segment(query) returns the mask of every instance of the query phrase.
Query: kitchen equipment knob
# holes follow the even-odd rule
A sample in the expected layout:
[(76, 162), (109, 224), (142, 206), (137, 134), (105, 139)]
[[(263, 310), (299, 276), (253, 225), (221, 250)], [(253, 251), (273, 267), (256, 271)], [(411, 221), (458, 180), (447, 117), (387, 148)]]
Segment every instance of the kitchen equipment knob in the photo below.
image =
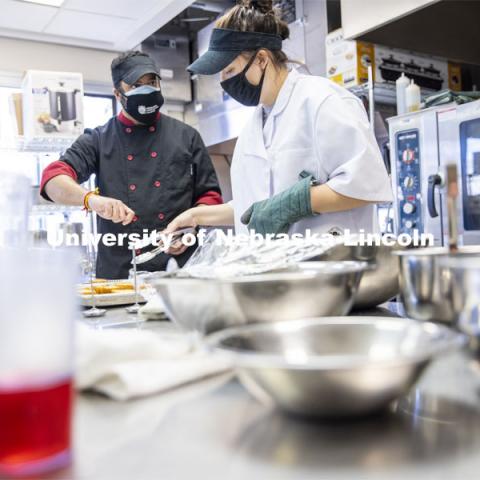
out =
[(416, 209), (415, 205), (411, 203), (408, 202), (404, 204), (403, 208), (403, 212), (408, 215), (410, 215), (414, 213)]
[(415, 183), (415, 181), (414, 177), (410, 176), (406, 176), (404, 180), (404, 186), (406, 189), (410, 189), (414, 187)]
[(402, 153), (402, 159), (405, 164), (412, 164), (415, 159), (415, 151), (409, 148), (406, 148)]

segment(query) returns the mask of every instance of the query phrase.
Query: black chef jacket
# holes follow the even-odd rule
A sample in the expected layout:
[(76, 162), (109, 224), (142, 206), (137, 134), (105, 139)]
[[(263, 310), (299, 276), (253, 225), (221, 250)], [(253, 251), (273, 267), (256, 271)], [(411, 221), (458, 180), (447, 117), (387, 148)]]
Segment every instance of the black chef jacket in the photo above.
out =
[[(105, 125), (92, 129), (87, 129), (59, 159), (74, 169), (79, 184), (87, 181), (92, 174), (96, 174), (96, 183), (101, 195), (120, 200), (134, 211), (136, 215), (133, 222), (127, 226), (97, 217), (98, 233), (128, 234), (133, 233), (144, 234), (144, 229), (161, 231), (180, 213), (202, 202), (202, 197), (213, 194), (220, 198), (220, 188), (211, 160), (198, 132), (188, 125), (162, 114), (152, 126), (136, 126), (123, 122), (117, 117), (110, 119)], [(127, 278), (131, 264), (131, 252), (126, 244), (122, 246), (108, 247), (99, 242), (96, 272), (98, 277), (110, 279)], [(149, 271), (164, 270), (170, 256), (163, 254), (138, 267)], [(190, 249), (175, 259), (182, 266), (192, 253)], [(44, 191), (41, 195), (48, 199)]]

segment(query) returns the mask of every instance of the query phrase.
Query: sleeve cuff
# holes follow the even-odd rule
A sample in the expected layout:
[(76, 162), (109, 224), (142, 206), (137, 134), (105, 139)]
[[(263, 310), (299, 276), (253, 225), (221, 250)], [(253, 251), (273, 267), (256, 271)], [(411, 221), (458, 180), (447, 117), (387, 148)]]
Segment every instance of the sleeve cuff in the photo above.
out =
[(195, 206), (202, 205), (219, 205), (224, 203), (222, 197), (220, 193), (215, 191), (209, 191), (205, 193), (195, 201)]
[(74, 169), (69, 165), (62, 161), (54, 161), (43, 170), (42, 175), (40, 187), (40, 194), (44, 199), (48, 201), (52, 201), (48, 196), (45, 191), (45, 187), (48, 182), (53, 178), (60, 175), (66, 175), (77, 181), (78, 176)]
[(339, 176), (331, 179), (326, 183), (334, 192), (347, 197), (373, 203), (387, 203), (393, 201), (393, 195), (390, 183), (387, 181), (383, 185), (379, 183), (371, 187), (373, 188), (363, 188), (363, 185), (355, 184), (347, 180), (343, 180)]

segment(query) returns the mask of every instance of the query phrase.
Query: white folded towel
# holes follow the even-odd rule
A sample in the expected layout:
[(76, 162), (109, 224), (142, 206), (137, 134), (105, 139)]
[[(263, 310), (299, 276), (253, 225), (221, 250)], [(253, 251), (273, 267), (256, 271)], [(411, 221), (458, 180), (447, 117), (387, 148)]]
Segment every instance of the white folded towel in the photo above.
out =
[(117, 400), (125, 400), (163, 391), (210, 376), (228, 371), (230, 365), (196, 346), (191, 336), (180, 332), (161, 334), (152, 331), (124, 329), (110, 330), (94, 330), (80, 323), (76, 331), (76, 387), (80, 390), (92, 389)]
[(162, 299), (157, 295), (149, 298), (148, 302), (140, 308), (139, 313), (144, 320), (157, 320), (166, 318), (166, 314), (164, 305)]

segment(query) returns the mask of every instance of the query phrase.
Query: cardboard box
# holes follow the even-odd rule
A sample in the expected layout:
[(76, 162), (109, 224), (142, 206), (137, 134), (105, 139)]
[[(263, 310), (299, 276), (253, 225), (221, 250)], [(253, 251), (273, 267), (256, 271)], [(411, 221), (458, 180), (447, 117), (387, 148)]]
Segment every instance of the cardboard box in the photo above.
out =
[(461, 67), (459, 63), (449, 62), (448, 67), (448, 85), (450, 90), (455, 91), (462, 91), (462, 80)]
[(408, 77), (413, 79), (421, 88), (433, 90), (443, 90), (449, 88), (456, 91), (461, 90), (461, 70), (458, 64), (450, 63), (445, 59), (393, 48), (358, 41), (344, 40), (342, 29), (338, 29), (326, 36), (327, 77), (340, 85), (347, 87), (357, 86), (367, 82), (368, 78), (367, 74), (369, 65), (373, 66), (374, 81), (379, 84), (386, 83), (393, 84), (403, 72)]
[(30, 140), (35, 138), (56, 137), (76, 137), (83, 133), (84, 128), (83, 109), (83, 79), (81, 73), (54, 72), (28, 70), (25, 75), (22, 83), (23, 99), (23, 122), (25, 139)]
[(445, 59), (433, 57), (404, 50), (391, 48), (379, 45), (375, 45), (375, 83), (395, 83), (402, 73), (414, 80), (416, 84), (423, 88), (438, 91), (448, 88), (448, 61)]
[(15, 93), (11, 95), (11, 100), (13, 107), (13, 111), (15, 116), (17, 129), (17, 134), (21, 136), (25, 135), (24, 134), (23, 125), (23, 108), (22, 93)]
[(327, 35), (326, 40), (327, 77), (333, 81), (347, 88), (363, 84), (367, 82), (368, 78), (368, 68), (371, 64), (374, 69), (375, 67), (374, 44), (357, 41), (345, 40), (343, 36), (343, 29), (338, 29)]

